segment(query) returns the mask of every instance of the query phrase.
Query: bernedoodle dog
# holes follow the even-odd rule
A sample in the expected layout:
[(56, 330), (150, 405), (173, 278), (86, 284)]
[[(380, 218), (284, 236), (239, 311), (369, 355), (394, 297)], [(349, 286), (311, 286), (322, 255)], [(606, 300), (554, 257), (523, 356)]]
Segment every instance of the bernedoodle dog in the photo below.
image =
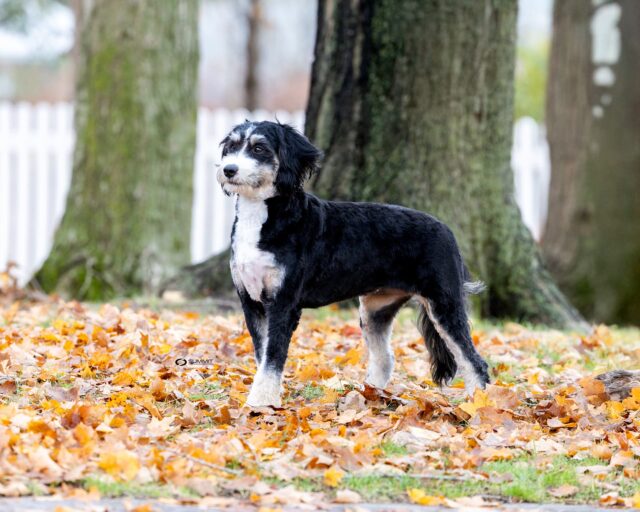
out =
[(432, 379), (439, 384), (447, 383), (457, 375), (463, 377), (468, 394), (489, 383), (488, 366), (472, 345), (466, 309), (466, 294), (479, 292), (482, 284), (471, 282), (453, 234), (447, 226), (432, 216), (404, 207), (382, 204), (326, 201), (304, 192), (304, 180), (317, 170), (322, 153), (301, 134), (286, 124), (248, 121), (235, 127), (222, 141), (223, 151), (217, 178), (226, 195), (236, 195), (236, 213), (232, 233), (231, 274), (242, 304), (248, 329), (253, 340), (258, 368), (247, 401), (248, 406), (280, 406), (283, 370), (291, 337), (298, 324), (302, 308), (315, 308), (358, 296), (360, 320), (369, 355), (366, 383), (383, 389), (389, 382), (395, 362), (390, 342), (392, 321), (399, 309), (413, 296), (417, 299), (420, 312), (418, 326), (431, 356)]

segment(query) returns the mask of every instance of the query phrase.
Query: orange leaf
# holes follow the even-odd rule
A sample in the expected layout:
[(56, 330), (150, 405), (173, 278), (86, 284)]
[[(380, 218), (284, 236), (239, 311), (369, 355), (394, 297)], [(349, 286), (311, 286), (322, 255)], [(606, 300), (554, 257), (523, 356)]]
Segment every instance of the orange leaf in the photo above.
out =
[(107, 473), (117, 479), (124, 480), (131, 480), (136, 476), (140, 468), (140, 464), (136, 454), (127, 450), (121, 450), (115, 452), (103, 453), (99, 459), (98, 466)]
[(407, 493), (411, 502), (419, 505), (432, 506), (444, 505), (446, 502), (445, 498), (441, 496), (437, 496), (427, 495), (423, 490), (415, 488), (411, 488), (407, 490)]
[(339, 469), (337, 466), (332, 466), (326, 470), (324, 474), (324, 482), (326, 486), (333, 487), (337, 487), (340, 482), (344, 476), (344, 472)]

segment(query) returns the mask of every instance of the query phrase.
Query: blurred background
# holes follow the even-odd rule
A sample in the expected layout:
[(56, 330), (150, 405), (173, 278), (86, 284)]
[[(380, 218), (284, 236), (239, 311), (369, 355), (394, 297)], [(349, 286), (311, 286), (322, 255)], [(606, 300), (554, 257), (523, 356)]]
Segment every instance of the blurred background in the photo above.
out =
[[(616, 102), (626, 105), (620, 126), (631, 138), (637, 135), (638, 103), (639, 96), (617, 99), (613, 84), (625, 71), (616, 68), (627, 37), (621, 30), (624, 8), (633, 19), (640, 11), (627, 2), (568, 0), (564, 8), (554, 7), (553, 0), (518, 0), (517, 5), (517, 38), (515, 42), (515, 97), (511, 113), (510, 166), (513, 192), (522, 220), (538, 246), (532, 250), (543, 257), (563, 292), (588, 320), (640, 324), (639, 288), (640, 276), (640, 243), (624, 228), (610, 224), (603, 230), (611, 236), (593, 243), (607, 247), (594, 248), (588, 243), (567, 242), (580, 239), (581, 221), (595, 215), (590, 202), (629, 203), (624, 211), (612, 213), (611, 218), (625, 218), (637, 224), (637, 176), (640, 172), (637, 151), (622, 157), (617, 149), (602, 157), (597, 167), (607, 174), (620, 164), (636, 176), (621, 190), (609, 191), (609, 200), (591, 196), (582, 189), (599, 181), (579, 181), (580, 168), (594, 159), (587, 148), (607, 144), (611, 138), (580, 134), (583, 123), (576, 107), (582, 100), (580, 83), (589, 82), (598, 88), (585, 99), (588, 118), (603, 118)], [(83, 122), (90, 122), (95, 89), (75, 85), (93, 71), (101, 33), (109, 28), (108, 22), (96, 20), (82, 0), (0, 0), (0, 270), (12, 262), (20, 285), (28, 283), (50, 255), (56, 231), (68, 205), (73, 170), (92, 158), (91, 153), (75, 154), (74, 107), (80, 94), (88, 106)], [(234, 124), (247, 118), (277, 118), (303, 129), (311, 84), (319, 10), (314, 0), (201, 0), (195, 9), (197, 35), (167, 30), (165, 60), (180, 59), (180, 41), (197, 36), (197, 47), (189, 54), (197, 60), (195, 135), (192, 172), (188, 260), (196, 264), (228, 248), (234, 203), (222, 195), (215, 181), (214, 165), (219, 159), (218, 142)], [(568, 268), (583, 266), (578, 257), (583, 251), (606, 253), (570, 282), (562, 282)], [(596, 272), (604, 274), (608, 287), (583, 278)], [(108, 144), (109, 138), (94, 131), (89, 144)], [(181, 2), (176, 2), (174, 17), (189, 16)], [(569, 219), (553, 227), (548, 221), (549, 216)], [(640, 38), (628, 39), (637, 57)], [(582, 76), (580, 62), (586, 59), (591, 67)], [(150, 85), (149, 98), (164, 93)], [(114, 191), (97, 187), (94, 197)], [(79, 298), (92, 297), (87, 284)], [(628, 80), (640, 89), (635, 72)], [(611, 256), (619, 243), (623, 256)], [(93, 35), (82, 40), (88, 25)], [(125, 30), (118, 37), (128, 46)], [(113, 23), (127, 24), (126, 16)], [(80, 183), (76, 195), (88, 185)], [(129, 104), (132, 118), (137, 109)], [(117, 79), (107, 87), (119, 87)], [(123, 94), (114, 89), (111, 98)], [(556, 119), (548, 119), (551, 107)]]

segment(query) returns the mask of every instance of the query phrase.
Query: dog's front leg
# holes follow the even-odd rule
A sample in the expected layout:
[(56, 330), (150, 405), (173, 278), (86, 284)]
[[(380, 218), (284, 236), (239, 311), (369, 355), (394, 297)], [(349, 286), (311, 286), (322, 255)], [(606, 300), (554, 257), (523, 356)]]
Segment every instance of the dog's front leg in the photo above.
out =
[(253, 407), (268, 406), (281, 407), (281, 399), (282, 375), (287, 356), (291, 337), (298, 324), (300, 316), (300, 309), (290, 305), (282, 306), (276, 304), (267, 307), (268, 334), (264, 342), (263, 354), (247, 400), (247, 405)]
[(239, 294), (245, 318), (245, 321), (253, 342), (256, 362), (256, 366), (259, 367), (261, 362), (268, 332), (268, 326), (266, 314), (263, 304), (252, 299), (244, 289)]

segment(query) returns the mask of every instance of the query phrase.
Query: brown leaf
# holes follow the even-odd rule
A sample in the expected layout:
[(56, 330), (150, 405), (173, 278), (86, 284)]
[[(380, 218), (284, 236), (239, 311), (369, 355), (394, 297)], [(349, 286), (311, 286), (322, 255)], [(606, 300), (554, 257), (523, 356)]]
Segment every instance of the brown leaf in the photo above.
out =
[(560, 498), (564, 498), (569, 497), (574, 495), (578, 492), (579, 488), (575, 486), (567, 484), (564, 484), (556, 488), (548, 489), (548, 493), (555, 497)]
[(336, 492), (336, 496), (334, 500), (335, 503), (348, 504), (360, 503), (362, 501), (362, 497), (357, 492), (346, 489), (341, 489)]

